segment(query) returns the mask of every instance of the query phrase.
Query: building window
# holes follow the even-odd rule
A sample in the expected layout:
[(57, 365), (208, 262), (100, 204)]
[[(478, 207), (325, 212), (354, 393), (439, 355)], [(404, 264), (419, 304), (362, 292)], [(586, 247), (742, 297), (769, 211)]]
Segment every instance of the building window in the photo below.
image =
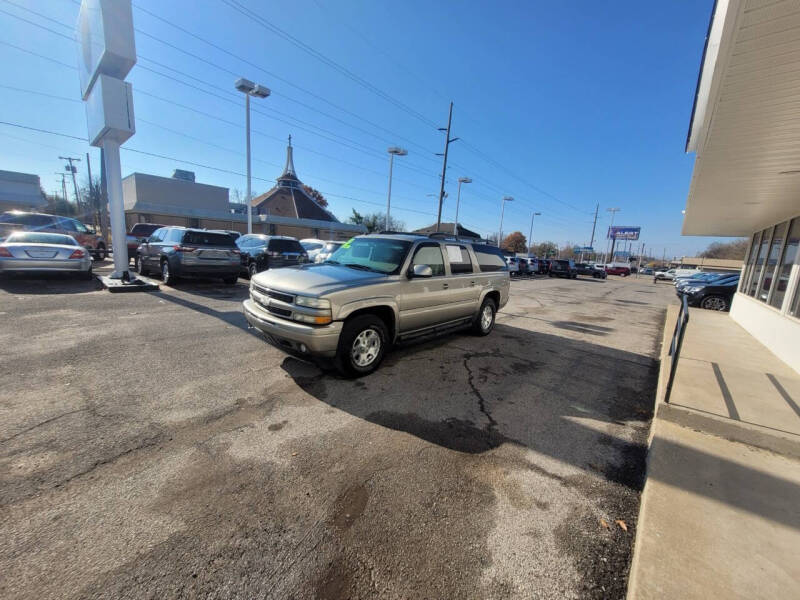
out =
[(756, 231), (753, 235), (745, 267), (741, 279), (740, 291), (744, 293), (747, 289), (749, 279), (753, 269), (753, 265), (759, 244), (760, 240), (760, 233)]
[(792, 221), (786, 236), (786, 240), (780, 262), (776, 266), (772, 295), (769, 301), (770, 305), (776, 308), (781, 308), (787, 289), (792, 268), (797, 257), (798, 247), (800, 244), (800, 216)]
[(758, 299), (765, 302), (768, 300), (769, 295), (774, 279), (779, 260), (788, 223), (782, 223), (775, 226), (773, 235), (762, 276), (757, 295)]
[(761, 240), (755, 262), (753, 265), (753, 271), (750, 283), (747, 290), (747, 294), (754, 297), (756, 294), (765, 262), (767, 251), (772, 235), (773, 228), (770, 228), (763, 231), (761, 235)]
[(794, 300), (789, 310), (789, 315), (800, 318), (800, 285), (798, 285), (795, 290)]

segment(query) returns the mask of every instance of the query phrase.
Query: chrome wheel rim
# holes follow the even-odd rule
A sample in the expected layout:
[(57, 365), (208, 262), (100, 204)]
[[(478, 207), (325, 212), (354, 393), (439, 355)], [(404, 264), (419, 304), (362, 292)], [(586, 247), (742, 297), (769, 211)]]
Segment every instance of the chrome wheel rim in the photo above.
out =
[(491, 327), (493, 315), (492, 307), (487, 304), (484, 308), (481, 314), (481, 326), (484, 331), (488, 330)]
[(249, 273), (251, 277), (256, 275), (258, 272), (255, 264), (254, 263), (249, 266)]
[(381, 346), (381, 338), (377, 331), (373, 329), (366, 329), (356, 336), (351, 349), (351, 356), (354, 364), (360, 367), (367, 367), (375, 361), (379, 354)]
[(725, 306), (725, 301), (721, 298), (716, 297), (712, 297), (704, 300), (703, 304), (706, 309), (719, 311), (724, 310)]
[(162, 265), (162, 278), (166, 283), (166, 281), (169, 277), (169, 270), (168, 263), (164, 262)]

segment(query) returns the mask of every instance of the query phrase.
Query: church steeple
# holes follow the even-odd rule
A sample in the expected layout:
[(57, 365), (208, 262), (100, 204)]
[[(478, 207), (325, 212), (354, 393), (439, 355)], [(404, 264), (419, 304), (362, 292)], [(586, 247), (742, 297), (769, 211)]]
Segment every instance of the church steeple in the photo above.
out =
[(293, 149), (291, 143), (291, 135), (289, 135), (288, 140), (286, 164), (283, 172), (277, 180), (279, 186), (288, 187), (296, 187), (299, 183), (299, 179), (297, 176), (293, 162)]

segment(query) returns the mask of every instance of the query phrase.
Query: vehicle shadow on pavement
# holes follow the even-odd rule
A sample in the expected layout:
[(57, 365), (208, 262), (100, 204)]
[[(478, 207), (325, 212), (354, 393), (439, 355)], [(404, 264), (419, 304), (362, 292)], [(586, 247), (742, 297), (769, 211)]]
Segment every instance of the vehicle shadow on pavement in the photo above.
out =
[[(236, 301), (234, 305), (237, 309), (229, 311), (222, 311), (187, 299), (173, 293), (153, 292), (148, 292), (160, 299), (220, 320), (229, 325), (232, 325), (253, 336), (265, 341), (263, 336), (255, 329), (250, 327), (241, 310), (241, 300), (246, 297), (246, 289), (245, 292), (231, 295), (224, 298)], [(204, 297), (214, 298), (213, 294), (204, 295)]]
[[(518, 444), (583, 469), (602, 474), (610, 481), (638, 491), (643, 483), (646, 434), (653, 409), (658, 363), (652, 358), (581, 341), (498, 324), (492, 336), (480, 338), (464, 335), (454, 335), (419, 344), (395, 348), (374, 375), (354, 380), (343, 379), (291, 358), (285, 360), (282, 367), (308, 393), (327, 404), (384, 427), (414, 435), (439, 446), (462, 452), (483, 453), (506, 443)], [(625, 435), (618, 436), (581, 424), (586, 420), (627, 429)], [(604, 328), (592, 325), (589, 331), (580, 328), (579, 333), (605, 334)], [(572, 329), (566, 321), (562, 328)]]
[(47, 295), (60, 294), (77, 294), (97, 291), (102, 289), (101, 283), (95, 278), (87, 279), (82, 275), (67, 273), (34, 273), (22, 275), (18, 274), (0, 274), (0, 289), (10, 294), (23, 295), (36, 295), (43, 294)]

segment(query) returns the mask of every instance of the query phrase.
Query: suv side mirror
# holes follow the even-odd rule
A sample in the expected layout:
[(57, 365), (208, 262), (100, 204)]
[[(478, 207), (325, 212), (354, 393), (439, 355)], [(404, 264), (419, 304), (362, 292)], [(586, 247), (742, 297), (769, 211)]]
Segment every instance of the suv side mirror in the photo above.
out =
[(420, 277), (425, 278), (433, 276), (433, 272), (430, 266), (422, 264), (424, 265), (414, 265), (412, 271), (408, 274), (414, 277)]

